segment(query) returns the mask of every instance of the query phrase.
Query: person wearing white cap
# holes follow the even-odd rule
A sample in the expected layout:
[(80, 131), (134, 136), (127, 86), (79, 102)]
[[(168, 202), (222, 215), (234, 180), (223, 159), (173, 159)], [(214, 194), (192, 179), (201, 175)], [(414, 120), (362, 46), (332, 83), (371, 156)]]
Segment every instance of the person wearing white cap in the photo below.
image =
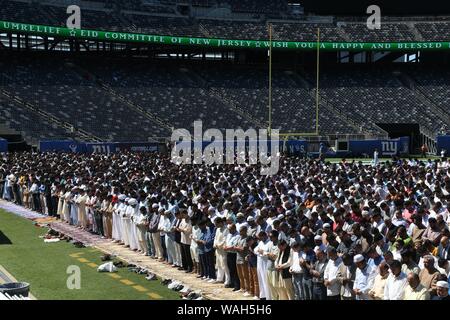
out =
[(450, 300), (449, 289), (449, 283), (446, 281), (437, 281), (436, 286), (436, 291), (437, 295), (432, 298), (431, 300)]
[(118, 196), (118, 200), (116, 203), (113, 208), (113, 214), (112, 218), (113, 220), (112, 237), (113, 241), (117, 242), (121, 242), (122, 238), (122, 221), (121, 210), (124, 205), (125, 197), (126, 199), (125, 195), (120, 195)]
[(216, 217), (213, 221), (216, 227), (216, 231), (213, 246), (215, 248), (216, 264), (216, 282), (223, 282), (226, 286), (230, 286), (230, 277), (229, 270), (227, 264), (227, 254), (224, 249), (226, 243), (226, 239), (228, 234), (228, 228), (225, 227), (224, 223), (224, 219), (220, 218), (221, 217)]
[(270, 289), (268, 283), (267, 269), (268, 259), (267, 253), (268, 249), (269, 240), (265, 231), (260, 231), (257, 236), (258, 236), (258, 245), (254, 248), (254, 252), (257, 257), (257, 274), (260, 292), (259, 293), (259, 299), (270, 300), (271, 298)]
[(86, 202), (88, 198), (86, 191), (86, 190), (83, 185), (80, 189), (80, 194), (75, 201), (78, 207), (78, 226), (85, 230), (88, 228), (87, 214), (86, 211)]
[(357, 254), (354, 258), (354, 262), (357, 267), (353, 289), (356, 296), (356, 300), (371, 300), (368, 294), (369, 290), (373, 287), (374, 281), (377, 273), (375, 268), (367, 263), (365, 259), (361, 254)]
[(122, 236), (121, 240), (127, 248), (128, 247), (130, 246), (130, 237), (129, 233), (130, 229), (130, 219), (128, 215), (127, 216), (128, 202), (131, 199), (127, 197), (124, 202), (120, 209), (120, 213), (122, 222), (122, 231), (121, 236)]
[(137, 237), (136, 216), (137, 211), (138, 213), (137, 200), (133, 198), (130, 198), (128, 202), (128, 206), (126, 210), (126, 214), (129, 218), (129, 222), (128, 227), (129, 227), (128, 232), (130, 248), (132, 250), (138, 250), (139, 246)]
[(63, 213), (64, 221), (67, 223), (71, 224), (70, 209), (72, 198), (72, 193), (70, 188), (67, 188), (66, 191), (63, 196), (63, 202), (64, 200), (63, 209)]
[(256, 231), (258, 226), (257, 225), (253, 216), (250, 216), (246, 218), (248, 228), (247, 229), (247, 235), (252, 237), (256, 237)]
[(268, 257), (267, 264), (267, 270), (268, 286), (270, 290), (270, 295), (271, 299), (278, 299), (278, 294), (276, 288), (275, 288), (278, 282), (278, 271), (276, 271), (274, 263), (279, 253), (278, 242), (279, 232), (276, 230), (272, 230), (269, 234), (269, 238), (270, 240), (267, 245), (267, 249), (264, 254)]
[(246, 226), (248, 225), (246, 221), (245, 216), (243, 213), (239, 212), (236, 216), (236, 229), (239, 230), (240, 230), (241, 227)]

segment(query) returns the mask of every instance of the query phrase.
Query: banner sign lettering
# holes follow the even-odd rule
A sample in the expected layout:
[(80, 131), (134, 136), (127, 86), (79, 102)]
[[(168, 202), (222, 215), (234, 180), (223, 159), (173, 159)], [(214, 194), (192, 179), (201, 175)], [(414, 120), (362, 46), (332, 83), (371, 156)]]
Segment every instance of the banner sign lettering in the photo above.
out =
[[(184, 37), (175, 36), (120, 32), (80, 29), (71, 29), (63, 27), (39, 25), (12, 22), (4, 21), (0, 21), (0, 32), (4, 32), (35, 35), (40, 36), (67, 38), (82, 40), (92, 40), (118, 42), (186, 46), (226, 49), (267, 49), (271, 46), (269, 40), (245, 40), (210, 38)], [(320, 42), (320, 50), (331, 51), (394, 51), (417, 50), (446, 50), (450, 49), (450, 42)], [(282, 41), (272, 41), (272, 48), (276, 50), (317, 50), (317, 42)]]

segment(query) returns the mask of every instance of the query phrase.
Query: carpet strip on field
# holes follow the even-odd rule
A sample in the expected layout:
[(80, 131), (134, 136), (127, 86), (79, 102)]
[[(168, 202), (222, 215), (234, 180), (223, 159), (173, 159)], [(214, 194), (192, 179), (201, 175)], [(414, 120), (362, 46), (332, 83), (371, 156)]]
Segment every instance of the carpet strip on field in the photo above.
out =
[(48, 219), (49, 217), (45, 215), (35, 212), (31, 210), (15, 204), (4, 200), (0, 200), (0, 209), (3, 209), (16, 215), (30, 220), (41, 219)]

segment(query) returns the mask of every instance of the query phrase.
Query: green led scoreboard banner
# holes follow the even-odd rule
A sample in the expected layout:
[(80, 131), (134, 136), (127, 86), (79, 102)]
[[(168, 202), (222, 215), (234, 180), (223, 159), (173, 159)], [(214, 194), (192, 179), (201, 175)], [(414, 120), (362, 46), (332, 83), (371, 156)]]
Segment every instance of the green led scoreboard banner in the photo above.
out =
[[(91, 40), (115, 42), (135, 43), (201, 47), (207, 48), (230, 49), (267, 49), (271, 46), (269, 40), (245, 40), (210, 38), (184, 37), (176, 36), (133, 33), (94, 30), (74, 29), (52, 26), (36, 25), (3, 21), (0, 21), (0, 32), (5, 32), (23, 34), (29, 34), (39, 36), (70, 38), (81, 40)], [(450, 42), (320, 42), (320, 50), (331, 51), (394, 51), (417, 50), (450, 50)], [(276, 50), (317, 50), (317, 42), (280, 41), (272, 41), (272, 48)]]

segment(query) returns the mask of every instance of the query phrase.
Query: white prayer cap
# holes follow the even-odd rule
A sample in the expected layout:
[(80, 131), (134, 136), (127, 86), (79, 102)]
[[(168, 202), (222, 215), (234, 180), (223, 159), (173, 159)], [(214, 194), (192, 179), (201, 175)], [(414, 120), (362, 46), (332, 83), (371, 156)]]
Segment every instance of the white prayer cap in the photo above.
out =
[(323, 228), (331, 228), (331, 225), (329, 223), (325, 223), (324, 225), (323, 223)]
[(247, 219), (247, 223), (248, 222), (256, 221), (255, 220), (253, 216), (248, 216), (250, 217), (247, 217), (246, 221)]
[(359, 254), (355, 256), (354, 259), (354, 263), (356, 263), (364, 261), (364, 256), (360, 254)]
[(120, 201), (124, 201), (126, 198), (126, 196), (122, 194), (118, 196), (118, 198)]
[(277, 217), (278, 220), (280, 220), (284, 219), (284, 215), (283, 214), (279, 214)]
[(128, 204), (132, 206), (136, 205), (137, 204), (137, 200), (133, 198), (131, 198), (128, 200)]
[(239, 217), (245, 217), (245, 215), (241, 212), (239, 212), (239, 214), (238, 212), (236, 216)]
[(314, 240), (318, 240), (316, 241), (321, 240), (322, 240), (322, 237), (320, 235), (316, 235), (314, 238)]
[(128, 197), (126, 197), (125, 200), (125, 202), (129, 202), (130, 198)]
[(158, 204), (154, 203), (153, 205), (152, 203), (152, 209), (155, 209), (159, 207)]
[(448, 289), (449, 287), (449, 283), (445, 281), (438, 281), (436, 284), (437, 287), (444, 288)]
[(316, 253), (323, 252), (326, 250), (324, 250), (324, 246), (316, 246), (314, 249), (315, 254)]
[(381, 256), (382, 254), (383, 256), (383, 252), (382, 249), (378, 246), (376, 246), (376, 250), (377, 254)]

